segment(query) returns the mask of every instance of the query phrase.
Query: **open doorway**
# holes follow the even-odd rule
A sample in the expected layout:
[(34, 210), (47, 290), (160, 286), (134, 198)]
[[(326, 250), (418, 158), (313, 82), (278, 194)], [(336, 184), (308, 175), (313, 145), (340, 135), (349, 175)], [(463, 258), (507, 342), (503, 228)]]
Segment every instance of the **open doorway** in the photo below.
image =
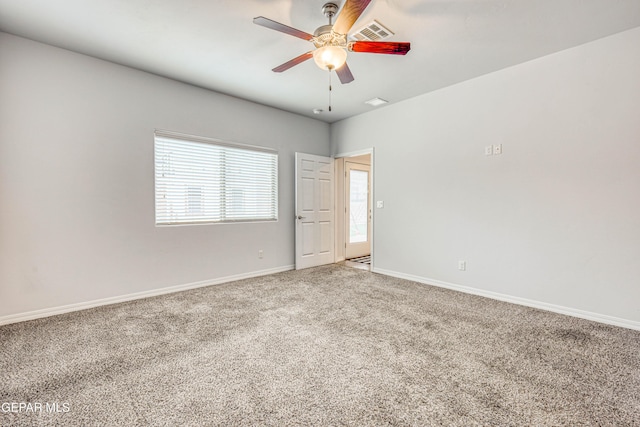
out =
[(344, 261), (346, 265), (371, 271), (373, 242), (372, 229), (372, 206), (373, 196), (372, 161), (372, 150), (364, 153), (356, 153), (337, 156), (335, 162), (336, 225), (336, 262)]

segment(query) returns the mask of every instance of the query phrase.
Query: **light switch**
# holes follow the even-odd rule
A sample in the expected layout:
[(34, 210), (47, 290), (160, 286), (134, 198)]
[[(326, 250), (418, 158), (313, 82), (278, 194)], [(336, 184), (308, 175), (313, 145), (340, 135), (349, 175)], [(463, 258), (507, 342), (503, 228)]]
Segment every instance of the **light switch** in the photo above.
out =
[(378, 201), (376, 202), (376, 206), (379, 210), (380, 209), (384, 208), (384, 201)]

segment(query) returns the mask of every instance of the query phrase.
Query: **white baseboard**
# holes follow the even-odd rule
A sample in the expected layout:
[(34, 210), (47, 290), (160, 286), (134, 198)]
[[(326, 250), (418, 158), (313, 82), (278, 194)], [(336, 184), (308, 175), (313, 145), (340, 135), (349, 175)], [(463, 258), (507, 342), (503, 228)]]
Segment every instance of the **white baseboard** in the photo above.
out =
[(636, 330), (640, 330), (640, 322), (615, 317), (587, 311), (542, 302), (508, 295), (441, 281), (384, 269), (374, 268), (372, 272), (380, 274), (412, 281), (420, 283), (449, 289), (511, 303), (535, 308), (602, 323), (626, 328)]
[(295, 269), (293, 265), (284, 266), (214, 279), (179, 285), (107, 298), (62, 306), (43, 309), (0, 317), (0, 325), (15, 323), (76, 311), (123, 302), (167, 294), (240, 280), (273, 274)]

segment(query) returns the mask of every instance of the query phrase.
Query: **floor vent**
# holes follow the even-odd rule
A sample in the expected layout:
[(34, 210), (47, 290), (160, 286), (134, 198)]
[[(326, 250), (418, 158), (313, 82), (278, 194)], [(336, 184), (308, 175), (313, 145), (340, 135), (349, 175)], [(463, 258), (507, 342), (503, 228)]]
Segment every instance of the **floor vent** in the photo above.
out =
[(377, 21), (374, 20), (373, 22), (362, 28), (358, 31), (350, 36), (359, 41), (376, 41), (385, 39), (390, 37), (395, 34)]

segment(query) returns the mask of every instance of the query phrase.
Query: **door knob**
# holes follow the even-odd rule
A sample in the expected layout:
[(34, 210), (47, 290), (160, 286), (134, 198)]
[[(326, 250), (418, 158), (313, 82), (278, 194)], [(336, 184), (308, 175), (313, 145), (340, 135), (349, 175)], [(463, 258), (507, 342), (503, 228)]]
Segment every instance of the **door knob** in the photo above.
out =
[(298, 215), (297, 218), (299, 220), (301, 220), (305, 218), (304, 216)]

